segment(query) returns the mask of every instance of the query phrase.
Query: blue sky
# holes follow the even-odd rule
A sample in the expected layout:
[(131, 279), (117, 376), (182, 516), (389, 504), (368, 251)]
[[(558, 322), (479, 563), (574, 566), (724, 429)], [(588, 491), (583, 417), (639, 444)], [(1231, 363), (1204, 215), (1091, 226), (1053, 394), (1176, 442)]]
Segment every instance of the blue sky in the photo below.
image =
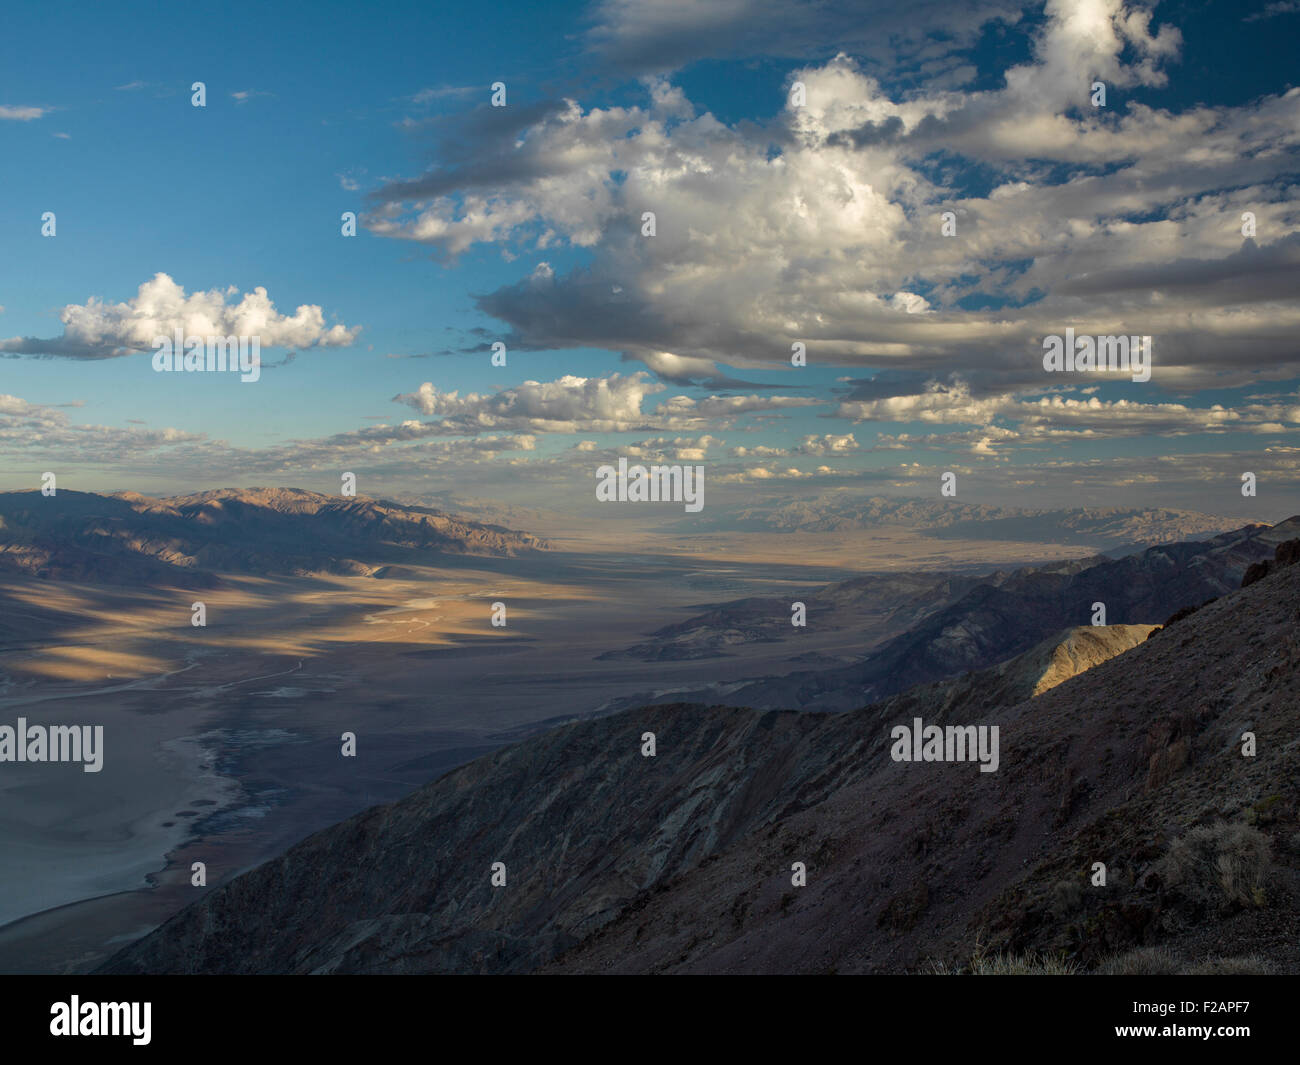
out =
[[(970, 501), (1035, 505), (1143, 503), (1252, 514), (1234, 488), (1242, 469), (1260, 473), (1269, 521), (1298, 510), (1300, 93), (1294, 87), (1300, 4), (953, 3), (785, 4), (768, 1), (608, 3), (474, 6), (228, 4), (213, 10), (132, 5), (17, 5), (0, 90), (0, 359), (0, 488), (34, 488), (48, 468), (69, 488), (163, 492), (271, 482), (334, 492), (340, 470), (359, 470), (364, 495), (442, 492), (560, 505), (589, 497), (594, 465), (617, 456), (706, 463), (713, 483), (752, 499), (834, 490), (931, 495), (942, 471), (957, 470)], [(262, 379), (243, 385), (234, 375), (154, 373), (136, 323), (168, 324), (166, 292), (183, 300), (176, 324), (261, 289), (283, 317), (266, 330)], [(1154, 336), (1153, 381), (1042, 372), (1040, 339), (1065, 329)], [(342, 211), (361, 217), (355, 239), (339, 235)], [(507, 366), (491, 367), (486, 347), (507, 342)], [(789, 366), (793, 341), (806, 342), (809, 366)], [(1088, 102), (1094, 78), (1108, 87), (1104, 109)], [(939, 235), (942, 210), (956, 212), (957, 234)], [(207, 107), (190, 106), (192, 82), (206, 83)], [(643, 210), (655, 210), (658, 234), (639, 233)], [(1257, 215), (1257, 236), (1241, 235), (1242, 210)], [(495, 81), (507, 85), (506, 107), (489, 106)], [(57, 236), (41, 236), (45, 211), (57, 215)], [(790, 103), (794, 81), (806, 86), (807, 104)]]

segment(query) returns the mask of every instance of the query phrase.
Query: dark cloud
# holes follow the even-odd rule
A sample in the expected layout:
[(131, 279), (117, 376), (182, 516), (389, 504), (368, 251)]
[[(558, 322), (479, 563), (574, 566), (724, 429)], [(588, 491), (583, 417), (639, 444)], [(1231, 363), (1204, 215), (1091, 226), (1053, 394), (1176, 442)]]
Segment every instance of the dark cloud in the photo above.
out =
[(936, 63), (943, 56), (972, 47), (990, 22), (1018, 22), (1024, 10), (1037, 6), (1021, 0), (727, 0), (703, 0), (685, 6), (676, 0), (606, 0), (595, 7), (586, 40), (588, 51), (604, 66), (625, 76), (673, 71), (702, 59), (768, 57), (813, 61), (829, 58), (842, 51), (872, 59), (895, 70)]
[(899, 140), (904, 129), (904, 124), (900, 116), (894, 115), (880, 122), (868, 122), (852, 130), (834, 132), (828, 137), (826, 142), (829, 147), (848, 147), (860, 149), (877, 145), (894, 143)]
[(1065, 280), (1056, 289), (1062, 295), (1095, 296), (1126, 292), (1160, 292), (1211, 297), (1217, 302), (1252, 303), (1294, 298), (1300, 293), (1300, 234), (1292, 234), (1260, 247), (1254, 239), (1246, 238), (1240, 251), (1216, 259), (1190, 258), (1089, 273)]

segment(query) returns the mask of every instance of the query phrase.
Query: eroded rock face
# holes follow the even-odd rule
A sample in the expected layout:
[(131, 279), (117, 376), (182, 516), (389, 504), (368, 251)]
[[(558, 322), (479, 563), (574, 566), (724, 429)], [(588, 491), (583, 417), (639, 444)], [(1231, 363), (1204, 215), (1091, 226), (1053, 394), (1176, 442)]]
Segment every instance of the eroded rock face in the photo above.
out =
[(1269, 560), (1262, 560), (1252, 564), (1246, 571), (1243, 576), (1242, 587), (1246, 587), (1256, 582), (1266, 576), (1270, 570), (1271, 564)]
[[(1237, 953), (1236, 936), (1254, 936), (1284, 964), (1296, 965), (1299, 857), (1284, 845), (1297, 831), (1294, 789), (1300, 709), (1294, 694), (1300, 657), (1287, 642), (1300, 604), (1300, 567), (1289, 567), (1268, 581), (1224, 596), (1181, 621), (1172, 639), (1140, 641), (1139, 632), (1115, 635), (1129, 648), (1078, 673), (1105, 649), (1082, 652), (1080, 632), (980, 675), (918, 689), (855, 712), (823, 714), (678, 705), (651, 707), (564, 726), (453, 771), (400, 802), (368, 811), (305, 840), (284, 855), (218, 888), (107, 963), (110, 972), (719, 972), (906, 971), (934, 957), (969, 955), (977, 931), (991, 949), (1067, 951), (1086, 965), (1140, 942), (1190, 943), (1200, 952)], [(1172, 845), (1188, 833), (1220, 824), (1228, 847), (1238, 824), (1251, 828), (1251, 861), (1271, 860), (1268, 892), (1246, 891), (1219, 903), (1236, 924), (1205, 926)], [(1001, 767), (986, 775), (973, 765), (900, 763), (890, 759), (889, 729), (919, 709), (928, 720), (1001, 726)], [(1076, 672), (1031, 698), (1045, 672), (1064, 664)], [(1096, 861), (1108, 865), (1110, 890), (1094, 892), (1087, 879)], [(1243, 721), (1257, 739), (1257, 755), (1241, 755)], [(506, 864), (506, 886), (491, 886), (494, 862)], [(792, 886), (794, 862), (807, 867), (807, 886)], [(645, 732), (655, 732), (657, 755), (641, 755)]]
[(1273, 560), (1262, 560), (1252, 564), (1243, 576), (1242, 587), (1246, 587), (1265, 577), (1280, 568), (1294, 564), (1300, 560), (1300, 538), (1278, 543)]

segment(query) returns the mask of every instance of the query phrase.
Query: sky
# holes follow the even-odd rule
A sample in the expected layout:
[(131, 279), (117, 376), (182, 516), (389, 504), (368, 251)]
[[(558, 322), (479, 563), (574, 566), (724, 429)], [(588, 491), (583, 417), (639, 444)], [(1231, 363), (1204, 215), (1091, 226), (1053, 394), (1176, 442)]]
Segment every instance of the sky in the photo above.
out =
[[(9, 6), (0, 85), (0, 489), (36, 489), (50, 470), (64, 489), (174, 494), (228, 486), (281, 485), (337, 494), (347, 471), (363, 495), (480, 498), (575, 510), (592, 505), (597, 466), (618, 460), (702, 465), (716, 494), (753, 503), (820, 493), (937, 495), (944, 472), (954, 472), (960, 501), (1025, 506), (1168, 506), (1274, 521), (1300, 511), (1300, 84), (1300, 2), (833, 2), (603, 0), (579, 4), (25, 4)], [(257, 336), (261, 376), (155, 370), (155, 336)], [(1151, 374), (1044, 368), (1044, 342), (1073, 335), (1151, 337)], [(1257, 475), (1257, 497), (1242, 497), (1245, 471)]]

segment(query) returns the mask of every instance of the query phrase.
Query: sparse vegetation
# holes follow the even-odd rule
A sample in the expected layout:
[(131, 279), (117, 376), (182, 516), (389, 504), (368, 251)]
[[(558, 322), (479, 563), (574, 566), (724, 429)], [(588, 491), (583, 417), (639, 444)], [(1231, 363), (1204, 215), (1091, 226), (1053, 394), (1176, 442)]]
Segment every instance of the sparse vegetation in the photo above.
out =
[(1263, 832), (1239, 821), (1194, 828), (1171, 844), (1168, 853), (1152, 870), (1163, 887), (1212, 912), (1265, 903), (1264, 880), (1270, 861), (1270, 840)]
[(1262, 799), (1249, 808), (1246, 815), (1247, 823), (1251, 825), (1268, 825), (1276, 820), (1279, 814), (1278, 805), (1284, 802), (1284, 796), (1280, 794), (1273, 794)]
[(1043, 956), (1032, 954), (1017, 954), (1000, 951), (994, 954), (989, 954), (981, 936), (977, 936), (971, 958), (965, 965), (958, 965), (945, 961), (931, 961), (928, 971), (935, 975), (1077, 975), (1081, 972), (1076, 965), (1062, 956)]
[(942, 961), (932, 962), (926, 971), (935, 975), (1121, 975), (1134, 976), (1199, 975), (1266, 975), (1274, 972), (1271, 964), (1260, 955), (1212, 958), (1194, 962), (1180, 957), (1168, 948), (1159, 946), (1137, 948), (1106, 959), (1091, 974), (1064, 956), (1004, 953), (988, 954), (977, 939), (974, 953), (966, 965), (958, 965)]
[(1172, 951), (1163, 947), (1142, 947), (1111, 957), (1098, 966), (1097, 973), (1103, 975), (1175, 975), (1179, 973), (1183, 963)]
[(1166, 947), (1145, 947), (1129, 951), (1106, 960), (1097, 968), (1097, 973), (1103, 975), (1263, 975), (1273, 971), (1267, 960), (1258, 955), (1223, 958), (1210, 958), (1194, 963), (1180, 958)]
[(1053, 914), (1059, 917), (1065, 917), (1077, 913), (1083, 908), (1084, 898), (1084, 889), (1081, 879), (1059, 881), (1053, 888), (1051, 907)]
[(1063, 959), (1038, 957), (1034, 955), (999, 954), (982, 958), (972, 962), (971, 975), (1078, 975), (1080, 970), (1073, 964)]

